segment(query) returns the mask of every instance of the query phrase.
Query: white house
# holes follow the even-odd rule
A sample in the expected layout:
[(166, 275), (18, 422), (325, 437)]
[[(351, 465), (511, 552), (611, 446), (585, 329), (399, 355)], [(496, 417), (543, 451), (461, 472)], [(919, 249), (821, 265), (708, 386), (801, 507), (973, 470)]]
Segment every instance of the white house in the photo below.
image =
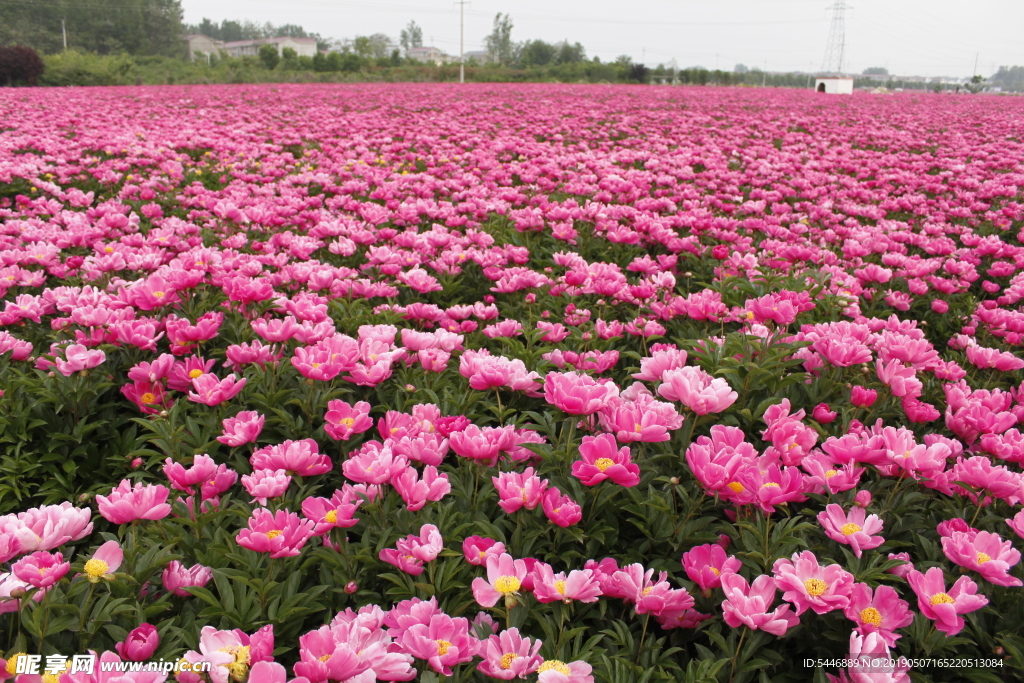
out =
[(221, 42), (202, 34), (186, 34), (183, 39), (186, 41), (189, 60), (194, 61), (199, 58), (208, 59), (210, 55), (215, 55), (220, 51)]
[(413, 59), (420, 62), (429, 63), (440, 65), (453, 61), (453, 58), (448, 55), (438, 48), (431, 46), (424, 46), (420, 47), (414, 47), (409, 49), (406, 54), (409, 59)]
[(260, 39), (224, 42), (209, 37), (201, 34), (189, 34), (184, 37), (188, 48), (189, 60), (196, 60), (200, 54), (207, 56), (222, 53), (231, 57), (257, 56), (261, 46), (268, 44), (276, 45), (280, 54), (285, 48), (291, 48), (300, 56), (313, 57), (317, 52), (317, 43), (315, 38), (276, 37)]
[(261, 39), (225, 42), (221, 46), (221, 50), (232, 57), (257, 56), (261, 46), (269, 44), (276, 45), (280, 54), (286, 48), (291, 48), (300, 56), (313, 57), (317, 52), (317, 43), (315, 38), (274, 37)]
[(853, 91), (854, 81), (853, 77), (837, 76), (816, 77), (815, 86), (816, 92), (831, 94), (839, 94), (852, 95)]

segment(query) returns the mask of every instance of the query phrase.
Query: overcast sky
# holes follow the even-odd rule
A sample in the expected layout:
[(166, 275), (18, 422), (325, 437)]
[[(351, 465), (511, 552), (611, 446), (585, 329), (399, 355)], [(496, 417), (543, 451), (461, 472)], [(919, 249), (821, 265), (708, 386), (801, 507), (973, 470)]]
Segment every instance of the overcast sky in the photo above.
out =
[[(591, 55), (609, 61), (624, 53), (651, 66), (675, 60), (680, 68), (697, 65), (731, 70), (738, 62), (774, 71), (822, 69), (832, 14), (827, 0), (505, 0), (471, 0), (465, 10), (465, 50), (481, 49), (497, 12), (508, 12), (514, 21), (513, 40), (580, 41)], [(885, 66), (892, 74), (970, 76), (975, 72), (988, 76), (1001, 65), (1024, 65), (1024, 2), (1016, 0), (847, 0), (845, 70), (857, 73), (870, 66)], [(425, 44), (432, 44), (453, 55), (459, 52), (459, 5), (451, 0), (182, 0), (186, 22), (198, 23), (203, 17), (299, 24), (326, 37), (347, 38), (381, 32), (396, 37), (411, 19), (423, 26)]]

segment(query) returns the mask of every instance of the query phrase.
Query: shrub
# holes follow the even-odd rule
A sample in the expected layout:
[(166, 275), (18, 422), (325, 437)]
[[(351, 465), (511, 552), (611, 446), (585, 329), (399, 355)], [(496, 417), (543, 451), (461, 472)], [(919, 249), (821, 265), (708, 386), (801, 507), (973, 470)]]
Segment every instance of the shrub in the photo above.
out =
[(35, 86), (39, 77), (43, 74), (45, 68), (43, 61), (37, 52), (29, 47), (18, 45), (15, 46), (0, 47), (0, 80), (8, 86), (23, 84)]

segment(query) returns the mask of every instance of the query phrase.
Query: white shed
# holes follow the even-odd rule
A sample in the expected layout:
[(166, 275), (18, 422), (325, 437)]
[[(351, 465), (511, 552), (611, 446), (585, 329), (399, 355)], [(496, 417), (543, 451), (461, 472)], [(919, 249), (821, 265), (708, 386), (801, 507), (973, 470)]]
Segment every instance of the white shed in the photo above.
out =
[(815, 82), (815, 88), (816, 92), (831, 94), (841, 94), (852, 95), (854, 83), (854, 79), (850, 77), (818, 77)]

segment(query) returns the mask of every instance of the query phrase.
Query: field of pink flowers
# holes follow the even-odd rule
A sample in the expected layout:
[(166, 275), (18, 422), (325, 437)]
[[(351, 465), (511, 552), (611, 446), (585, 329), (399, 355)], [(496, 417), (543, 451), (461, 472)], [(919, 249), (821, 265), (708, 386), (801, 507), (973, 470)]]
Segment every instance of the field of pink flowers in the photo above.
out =
[[(544, 683), (1004, 681), (1024, 678), (1024, 608), (1020, 546), (1024, 531), (1024, 232), (1024, 102), (1014, 99), (920, 95), (824, 97), (810, 92), (610, 86), (298, 86), (7, 90), (0, 93), (0, 679), (25, 683), (283, 683), (528, 680)], [(177, 674), (73, 672), (70, 657), (89, 651), (109, 662), (179, 661)], [(196, 661), (213, 664), (205, 675), (183, 670)]]

